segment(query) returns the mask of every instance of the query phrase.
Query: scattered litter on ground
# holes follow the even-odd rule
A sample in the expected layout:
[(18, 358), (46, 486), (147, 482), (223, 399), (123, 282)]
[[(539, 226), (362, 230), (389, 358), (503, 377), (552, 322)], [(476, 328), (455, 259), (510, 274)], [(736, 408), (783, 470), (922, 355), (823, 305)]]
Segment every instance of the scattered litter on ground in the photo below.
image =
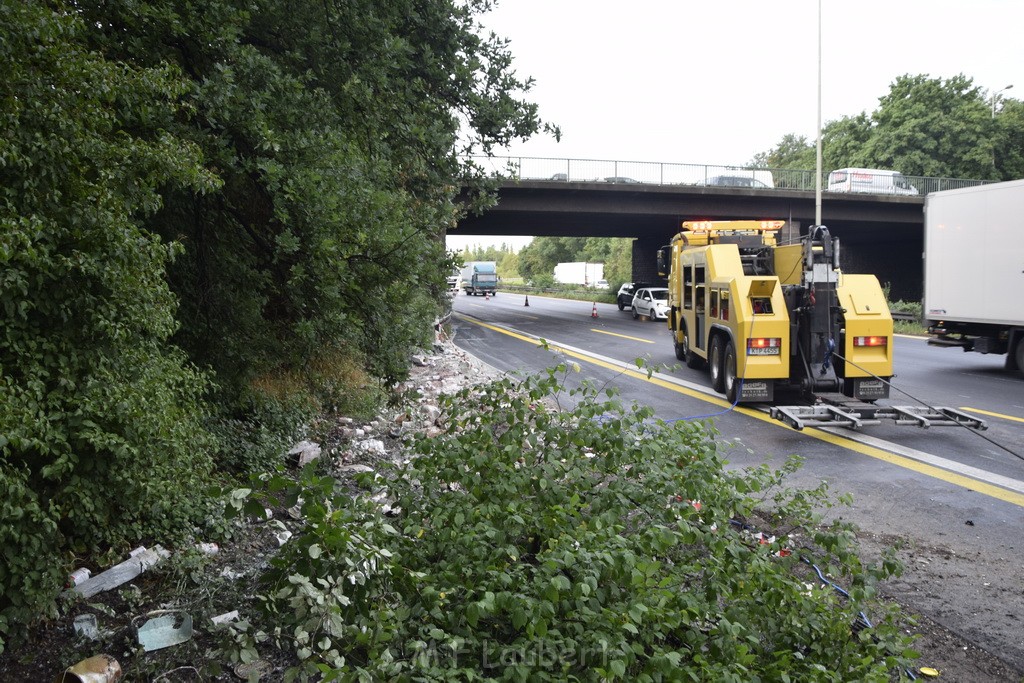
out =
[(117, 660), (109, 655), (101, 654), (83, 660), (68, 668), (54, 679), (54, 683), (114, 683), (120, 679), (122, 675), (121, 667)]
[(238, 610), (234, 610), (215, 616), (211, 618), (211, 622), (216, 625), (222, 625), (230, 622), (235, 621), (239, 618), (239, 614)]
[(76, 635), (90, 640), (94, 640), (98, 638), (98, 623), (96, 615), (92, 614), (83, 614), (76, 617), (73, 622), (73, 628)]
[(192, 635), (192, 618), (189, 614), (173, 613), (151, 619), (138, 629), (138, 642), (148, 652), (180, 644), (191, 639)]
[(129, 558), (121, 563), (70, 588), (68, 592), (77, 592), (87, 599), (101, 592), (115, 588), (133, 579), (168, 556), (168, 552), (158, 545), (153, 551), (140, 546), (131, 552)]

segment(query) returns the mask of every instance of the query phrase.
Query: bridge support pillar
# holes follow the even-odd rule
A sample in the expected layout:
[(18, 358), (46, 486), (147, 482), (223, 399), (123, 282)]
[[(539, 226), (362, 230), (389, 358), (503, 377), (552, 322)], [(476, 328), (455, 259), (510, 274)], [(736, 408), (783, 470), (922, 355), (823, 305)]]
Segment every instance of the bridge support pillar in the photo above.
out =
[(657, 270), (657, 251), (663, 246), (669, 243), (671, 237), (666, 238), (638, 238), (633, 241), (632, 248), (632, 269), (633, 281), (654, 284), (663, 284), (668, 280), (659, 276)]

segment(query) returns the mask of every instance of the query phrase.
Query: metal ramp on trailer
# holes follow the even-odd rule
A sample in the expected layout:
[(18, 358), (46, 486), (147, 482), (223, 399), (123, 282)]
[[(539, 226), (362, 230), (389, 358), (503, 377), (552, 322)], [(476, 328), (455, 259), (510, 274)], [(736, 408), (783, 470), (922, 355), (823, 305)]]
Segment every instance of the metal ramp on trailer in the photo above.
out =
[(808, 427), (837, 426), (859, 429), (864, 426), (880, 424), (883, 420), (891, 420), (902, 426), (917, 426), (922, 428), (960, 426), (981, 431), (987, 429), (985, 421), (954, 408), (922, 406), (881, 406), (865, 403), (855, 402), (851, 404), (839, 404), (823, 403), (806, 406), (771, 406), (770, 411), (771, 416), (798, 430)]

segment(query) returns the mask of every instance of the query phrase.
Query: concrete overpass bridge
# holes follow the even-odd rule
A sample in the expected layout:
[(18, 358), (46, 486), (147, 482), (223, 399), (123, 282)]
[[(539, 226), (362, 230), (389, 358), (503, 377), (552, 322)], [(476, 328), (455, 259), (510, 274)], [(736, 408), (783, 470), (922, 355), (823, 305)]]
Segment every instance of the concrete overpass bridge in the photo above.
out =
[[(706, 178), (721, 177), (723, 167), (683, 165), (645, 164), (654, 168), (629, 168), (630, 175), (621, 175), (623, 162), (588, 162), (617, 165), (610, 169), (615, 175), (577, 180), (564, 171), (555, 171), (546, 178), (524, 178), (504, 181), (499, 188), (497, 205), (479, 216), (467, 216), (450, 234), (482, 236), (492, 235), (621, 237), (634, 238), (633, 267), (635, 280), (655, 279), (655, 252), (678, 231), (683, 220), (712, 219), (786, 219), (790, 236), (814, 223), (815, 201), (813, 173), (801, 171), (772, 171), (775, 187), (742, 187), (701, 184), (700, 178), (692, 183), (650, 180), (653, 171), (663, 180), (666, 166), (703, 169)], [(842, 243), (842, 267), (848, 272), (874, 273), (896, 299), (920, 300), (923, 277), (921, 257), (923, 249), (923, 196), (823, 192), (822, 221)], [(911, 178), (911, 182), (926, 187), (939, 185), (946, 189), (980, 182)], [(564, 163), (568, 160), (532, 160)]]

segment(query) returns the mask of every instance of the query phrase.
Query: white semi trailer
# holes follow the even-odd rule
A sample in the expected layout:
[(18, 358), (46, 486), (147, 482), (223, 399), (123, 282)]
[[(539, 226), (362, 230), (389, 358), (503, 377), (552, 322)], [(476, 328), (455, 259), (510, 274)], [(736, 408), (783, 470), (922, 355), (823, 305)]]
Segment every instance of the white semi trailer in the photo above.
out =
[(559, 283), (566, 284), (576, 284), (594, 287), (596, 283), (604, 279), (604, 264), (588, 262), (564, 262), (557, 263), (554, 269), (554, 280)]
[(923, 316), (930, 335), (929, 345), (958, 347), (970, 352), (1006, 354), (1006, 370), (1024, 373), (1024, 179), (931, 193), (925, 198), (924, 273)]

